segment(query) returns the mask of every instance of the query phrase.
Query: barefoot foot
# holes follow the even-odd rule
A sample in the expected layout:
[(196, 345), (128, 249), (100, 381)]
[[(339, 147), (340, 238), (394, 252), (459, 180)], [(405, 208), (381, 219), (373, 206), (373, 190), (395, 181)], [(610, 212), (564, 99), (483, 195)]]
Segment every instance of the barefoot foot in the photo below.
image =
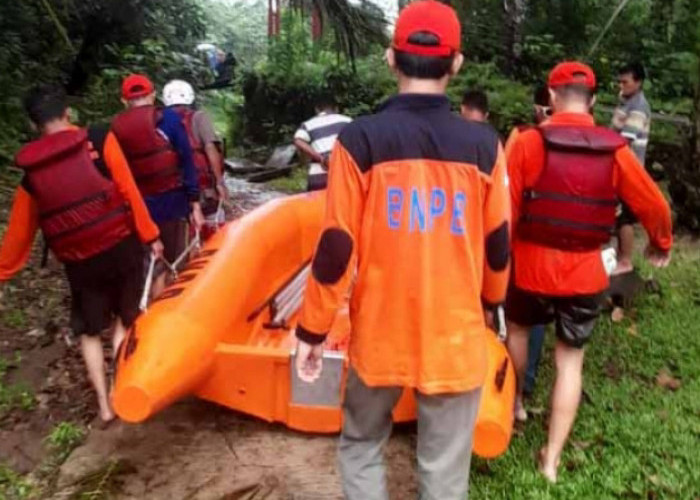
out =
[(552, 460), (548, 457), (547, 448), (545, 447), (539, 451), (538, 458), (538, 470), (549, 482), (553, 484), (557, 482), (557, 471), (559, 464), (559, 459)]

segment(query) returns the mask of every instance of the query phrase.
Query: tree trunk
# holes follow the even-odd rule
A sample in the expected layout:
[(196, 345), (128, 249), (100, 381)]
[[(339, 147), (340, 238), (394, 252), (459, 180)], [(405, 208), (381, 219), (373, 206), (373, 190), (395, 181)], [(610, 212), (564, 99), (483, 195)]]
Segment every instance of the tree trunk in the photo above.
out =
[(694, 111), (693, 115), (695, 124), (694, 137), (695, 149), (694, 147), (696, 169), (700, 164), (700, 56), (697, 56), (697, 69), (694, 104)]
[(279, 0), (268, 0), (268, 37), (271, 38), (280, 34), (280, 4)]
[(526, 18), (527, 4), (527, 0), (503, 0), (503, 6), (506, 16), (507, 38), (508, 60), (509, 72), (514, 73), (518, 66), (522, 53), (524, 28), (524, 22)]
[(320, 10), (317, 5), (313, 5), (311, 9), (311, 24), (312, 40), (315, 42), (319, 41), (322, 37), (323, 33), (323, 23)]

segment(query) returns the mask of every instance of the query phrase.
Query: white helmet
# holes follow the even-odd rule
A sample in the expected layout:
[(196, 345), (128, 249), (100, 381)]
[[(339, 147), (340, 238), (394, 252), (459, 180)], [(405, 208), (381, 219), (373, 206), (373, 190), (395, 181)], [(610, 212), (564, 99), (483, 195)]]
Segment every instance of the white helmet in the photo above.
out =
[(195, 95), (193, 88), (190, 84), (182, 80), (172, 80), (166, 84), (163, 89), (163, 101), (166, 106), (183, 105), (190, 105), (194, 103)]

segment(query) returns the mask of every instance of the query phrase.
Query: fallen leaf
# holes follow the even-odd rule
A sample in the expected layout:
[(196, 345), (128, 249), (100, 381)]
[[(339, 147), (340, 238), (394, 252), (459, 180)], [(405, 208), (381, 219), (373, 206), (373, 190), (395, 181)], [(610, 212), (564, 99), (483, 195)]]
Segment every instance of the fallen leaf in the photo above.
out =
[(633, 323), (627, 330), (628, 334), (632, 336), (637, 337), (638, 335), (637, 325)]
[(658, 486), (660, 483), (659, 477), (656, 475), (652, 475), (648, 477), (649, 481), (656, 486)]
[(618, 381), (620, 380), (622, 376), (621, 371), (618, 365), (612, 360), (608, 360), (604, 366), (604, 372), (607, 377), (613, 380)]
[(588, 448), (592, 445), (592, 441), (573, 441), (572, 443), (574, 447), (580, 450), (584, 450)]
[(681, 387), (681, 381), (673, 377), (666, 369), (663, 369), (657, 374), (656, 381), (657, 386), (665, 388), (674, 391)]
[(611, 319), (614, 323), (618, 323), (622, 321), (624, 319), (625, 315), (625, 314), (623, 309), (619, 307), (615, 307), (612, 312), (611, 315)]
[(46, 332), (43, 329), (39, 328), (35, 328), (31, 330), (25, 334), (29, 337), (31, 337), (36, 338), (44, 336)]
[(541, 415), (545, 412), (545, 408), (543, 407), (534, 407), (528, 409), (528, 413), (533, 414), (531, 415), (537, 416)]

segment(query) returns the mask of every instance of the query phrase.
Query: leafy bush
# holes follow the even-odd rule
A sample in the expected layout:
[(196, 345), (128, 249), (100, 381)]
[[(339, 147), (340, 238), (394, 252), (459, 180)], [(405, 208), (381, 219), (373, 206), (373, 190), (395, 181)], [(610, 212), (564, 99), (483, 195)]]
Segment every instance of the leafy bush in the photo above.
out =
[(134, 70), (146, 71), (159, 82), (173, 76), (195, 77), (202, 74), (196, 58), (184, 55), (194, 48), (194, 41), (203, 31), (202, 13), (196, 0), (172, 0), (165, 2), (154, 0), (91, 0), (80, 2), (0, 2), (0, 166), (10, 163), (18, 145), (32, 137), (21, 105), (22, 98), (31, 87), (40, 84), (61, 84), (71, 95), (80, 97), (75, 103), (83, 120), (103, 119), (120, 108), (118, 86), (120, 76)]

